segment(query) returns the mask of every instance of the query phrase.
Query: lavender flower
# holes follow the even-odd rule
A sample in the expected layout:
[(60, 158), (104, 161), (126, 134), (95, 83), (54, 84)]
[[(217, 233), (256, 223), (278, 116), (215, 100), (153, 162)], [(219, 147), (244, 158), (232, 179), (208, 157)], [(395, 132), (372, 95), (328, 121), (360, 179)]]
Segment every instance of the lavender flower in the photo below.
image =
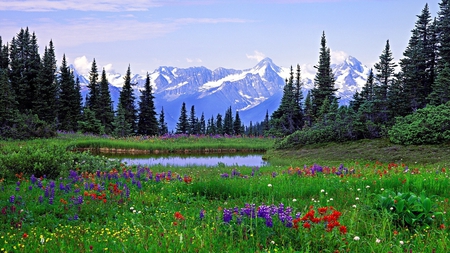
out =
[(226, 209), (226, 207), (223, 211), (223, 221), (226, 223), (230, 223), (230, 222), (232, 219), (232, 213), (231, 209)]
[(13, 195), (11, 195), (9, 199), (10, 204), (11, 203), (14, 203), (15, 201), (15, 196)]

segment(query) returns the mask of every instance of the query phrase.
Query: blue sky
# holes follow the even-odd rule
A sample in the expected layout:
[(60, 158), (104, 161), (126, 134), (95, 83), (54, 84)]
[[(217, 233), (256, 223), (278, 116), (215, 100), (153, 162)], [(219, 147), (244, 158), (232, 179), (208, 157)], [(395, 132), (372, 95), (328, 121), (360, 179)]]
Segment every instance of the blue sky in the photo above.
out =
[(325, 31), (328, 46), (332, 51), (333, 61), (337, 61), (348, 55), (354, 56), (370, 68), (377, 62), (388, 38), (396, 61), (400, 59), (406, 47), (415, 23), (424, 6), (428, 3), (432, 17), (436, 16), (441, 0), (260, 0), (125, 0), (118, 1), (106, 0), (71, 0), (67, 1), (51, 0), (0, 0), (0, 35), (4, 43), (8, 42), (23, 28), (27, 27), (36, 33), (41, 52), (51, 39), (55, 45), (58, 65), (61, 61), (63, 55), (82, 72), (87, 72), (94, 57), (100, 68), (104, 67), (109, 72), (125, 73), (126, 69), (130, 63), (132, 73), (142, 74), (161, 66), (172, 66), (181, 67), (204, 66), (211, 69), (222, 67), (238, 69), (252, 68), (262, 58), (269, 57), (279, 66), (287, 67), (298, 64), (312, 66), (318, 63), (321, 33)]

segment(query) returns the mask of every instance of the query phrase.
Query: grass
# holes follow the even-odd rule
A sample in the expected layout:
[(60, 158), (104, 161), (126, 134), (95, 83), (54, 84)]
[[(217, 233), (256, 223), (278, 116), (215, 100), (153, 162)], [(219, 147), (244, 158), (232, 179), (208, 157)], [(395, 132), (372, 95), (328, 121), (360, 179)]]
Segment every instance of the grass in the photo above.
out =
[[(95, 167), (98, 172), (84, 168), (65, 172), (58, 178), (36, 178), (20, 173), (14, 178), (0, 181), (0, 252), (249, 252), (448, 252), (450, 247), (449, 230), (449, 211), (450, 182), (445, 153), (438, 146), (409, 147), (397, 146), (397, 152), (389, 151), (392, 146), (384, 140), (307, 147), (294, 151), (271, 151), (266, 154), (271, 164), (258, 168), (240, 166), (138, 167), (104, 165)], [(400, 207), (401, 196), (419, 196), (406, 207)], [(441, 158), (434, 160), (424, 154), (426, 149), (435, 150)], [(414, 223), (406, 223), (409, 213), (416, 215)], [(392, 206), (382, 202), (382, 198), (391, 200)], [(423, 208), (429, 201), (431, 209)], [(366, 151), (369, 146), (373, 151)]]

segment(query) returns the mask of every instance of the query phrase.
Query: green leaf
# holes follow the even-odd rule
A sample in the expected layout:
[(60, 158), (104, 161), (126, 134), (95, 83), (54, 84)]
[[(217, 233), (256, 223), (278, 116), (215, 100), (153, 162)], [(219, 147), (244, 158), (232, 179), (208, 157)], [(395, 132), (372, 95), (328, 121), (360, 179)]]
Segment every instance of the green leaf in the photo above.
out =
[(429, 213), (430, 212), (432, 207), (432, 203), (430, 199), (428, 198), (426, 198), (422, 201), (422, 205), (425, 213)]

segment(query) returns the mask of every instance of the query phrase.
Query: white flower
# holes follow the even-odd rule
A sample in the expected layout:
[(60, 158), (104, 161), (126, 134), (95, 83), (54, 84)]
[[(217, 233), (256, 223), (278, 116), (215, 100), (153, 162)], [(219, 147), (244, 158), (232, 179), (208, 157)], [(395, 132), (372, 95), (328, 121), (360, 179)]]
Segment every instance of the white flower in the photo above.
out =
[(268, 187), (272, 187), (272, 184), (268, 184)]
[(382, 191), (384, 191), (384, 188), (379, 189)]
[(354, 205), (351, 207), (355, 208), (358, 206)]
[(357, 191), (360, 191), (362, 189), (358, 188)]
[(324, 190), (323, 188), (321, 191), (322, 193), (326, 191)]
[(366, 188), (370, 188), (369, 184), (368, 186), (367, 184)]
[(399, 242), (402, 246), (404, 243), (403, 241), (399, 241)]
[(134, 207), (130, 207), (130, 210), (134, 210)]
[(136, 213), (136, 210), (133, 210), (133, 213)]
[(376, 243), (380, 243), (382, 241), (380, 239), (376, 238)]
[(333, 198), (330, 198), (330, 201), (333, 201)]
[(391, 212), (393, 209), (393, 207), (390, 207)]
[(271, 241), (271, 244), (275, 244), (275, 242), (273, 241)]
[(292, 201), (295, 202), (298, 200), (294, 198)]
[(359, 236), (355, 236), (353, 239), (356, 241), (360, 240), (360, 237)]
[(359, 197), (356, 197), (355, 200), (359, 200)]

